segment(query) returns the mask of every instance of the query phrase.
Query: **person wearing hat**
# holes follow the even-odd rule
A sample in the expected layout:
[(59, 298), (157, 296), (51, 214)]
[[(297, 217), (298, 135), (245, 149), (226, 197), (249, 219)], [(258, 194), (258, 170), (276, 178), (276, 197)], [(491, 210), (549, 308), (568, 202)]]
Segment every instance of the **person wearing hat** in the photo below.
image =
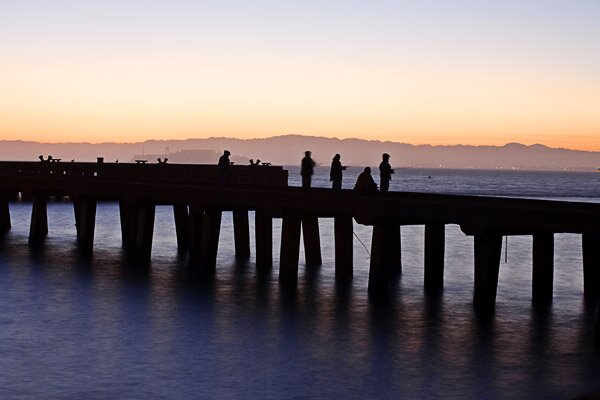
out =
[(389, 182), (391, 179), (391, 175), (395, 173), (389, 162), (390, 155), (387, 153), (382, 154), (382, 161), (379, 166), (380, 176), (380, 192), (388, 192), (389, 188)]
[(218, 182), (219, 186), (224, 186), (225, 182), (225, 178), (226, 174), (229, 169), (231, 164), (229, 159), (229, 155), (232, 154), (227, 150), (225, 150), (223, 155), (219, 158), (218, 165)]

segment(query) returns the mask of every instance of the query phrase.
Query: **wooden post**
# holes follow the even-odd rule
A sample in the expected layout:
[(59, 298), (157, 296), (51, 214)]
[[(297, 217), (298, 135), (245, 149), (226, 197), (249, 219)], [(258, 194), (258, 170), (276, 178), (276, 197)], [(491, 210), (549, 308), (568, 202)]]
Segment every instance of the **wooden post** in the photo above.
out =
[(271, 216), (260, 210), (256, 210), (255, 215), (255, 229), (256, 251), (256, 268), (266, 270), (272, 268), (273, 261), (272, 250), (272, 220)]
[(189, 246), (190, 240), (190, 232), (189, 213), (187, 204), (178, 203), (173, 205), (174, 217), (176, 232), (178, 252), (183, 252), (187, 251)]
[(289, 213), (283, 215), (282, 223), (280, 263), (279, 281), (285, 284), (295, 284), (297, 281), (300, 242), (301, 222), (301, 217), (295, 214)]
[(201, 271), (205, 273), (212, 274), (216, 269), (216, 261), (217, 257), (220, 232), (220, 228), (222, 215), (222, 210), (210, 209), (205, 211), (202, 227), (201, 239), (199, 253), (199, 266)]
[(373, 225), (369, 281), (369, 291), (370, 295), (380, 297), (387, 296), (392, 277), (401, 271), (401, 259), (400, 226), (393, 223), (381, 222)]
[(443, 290), (444, 276), (445, 235), (445, 225), (442, 223), (430, 223), (425, 225), (425, 245), (424, 262), (425, 266), (424, 277), (424, 285), (426, 293), (437, 294)]
[(582, 238), (583, 266), (584, 278), (584, 296), (587, 298), (592, 299), (600, 296), (600, 234), (595, 234), (583, 233)]
[(0, 192), (0, 235), (4, 234), (11, 229), (11, 224), (9, 204), (9, 194), (2, 192)]
[(249, 227), (248, 210), (233, 210), (233, 221), (235, 249), (236, 259), (239, 261), (246, 261), (250, 256), (250, 246)]
[(39, 244), (45, 239), (48, 233), (47, 204), (47, 195), (34, 195), (33, 200), (32, 209), (29, 238), (29, 243), (34, 245)]
[(76, 225), (77, 237), (80, 249), (86, 253), (91, 253), (93, 250), (93, 245), (97, 204), (95, 199), (83, 198), (77, 198), (73, 200)]
[(474, 242), (475, 274), (474, 305), (478, 308), (492, 308), (495, 304), (498, 281), (500, 259), (502, 247), (502, 235), (496, 232), (491, 231), (487, 231), (474, 235)]
[(353, 275), (353, 221), (351, 216), (335, 216), (334, 221), (335, 249), (335, 275), (337, 279), (350, 279)]
[(121, 229), (123, 247), (130, 250), (134, 250), (136, 245), (138, 226), (138, 211), (135, 199), (125, 198), (119, 201), (119, 205)]
[(202, 230), (204, 219), (204, 211), (201, 207), (194, 205), (190, 205), (189, 210), (189, 230), (190, 234), (189, 255), (188, 254), (190, 266), (195, 266), (195, 264), (199, 262), (200, 254), (200, 250), (202, 239)]
[(150, 203), (142, 203), (138, 205), (137, 216), (136, 255), (140, 261), (145, 264), (150, 262), (152, 246), (155, 215), (155, 205)]
[(532, 283), (532, 301), (539, 305), (548, 304), (552, 302), (553, 292), (554, 258), (554, 237), (553, 233), (537, 233), (533, 235), (533, 260)]
[(317, 217), (309, 216), (304, 216), (302, 219), (302, 229), (305, 253), (305, 262), (308, 267), (320, 266), (322, 262), (320, 239), (319, 226)]

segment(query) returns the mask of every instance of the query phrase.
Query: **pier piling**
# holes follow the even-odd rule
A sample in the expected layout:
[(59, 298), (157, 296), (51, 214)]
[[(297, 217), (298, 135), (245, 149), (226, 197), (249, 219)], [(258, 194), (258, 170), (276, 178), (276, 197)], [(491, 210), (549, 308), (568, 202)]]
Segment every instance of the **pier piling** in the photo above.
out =
[(583, 266), (584, 278), (584, 296), (587, 298), (595, 298), (600, 297), (600, 234), (595, 234), (583, 233), (582, 238)]
[(40, 244), (47, 237), (48, 231), (47, 204), (47, 195), (33, 195), (32, 210), (29, 237), (29, 243), (33, 245)]
[(250, 255), (250, 244), (249, 225), (248, 210), (233, 210), (233, 223), (234, 235), (235, 253), (237, 261), (244, 261), (249, 259)]
[(11, 229), (11, 224), (9, 204), (9, 194), (2, 192), (0, 192), (0, 235), (4, 234)]
[(552, 302), (553, 292), (554, 262), (554, 237), (553, 233), (535, 233), (533, 236), (533, 260), (532, 283), (532, 301), (537, 304), (542, 305), (548, 304)]
[(369, 279), (369, 294), (377, 296), (387, 296), (390, 285), (393, 277), (401, 271), (401, 258), (400, 225), (390, 222), (380, 222), (373, 225)]
[(291, 213), (287, 213), (283, 215), (282, 224), (281, 242), (279, 279), (281, 283), (288, 284), (295, 284), (297, 281), (300, 242), (301, 222), (301, 216)]
[(438, 294), (443, 290), (444, 274), (445, 239), (445, 225), (440, 223), (429, 223), (425, 225), (424, 277), (424, 287), (426, 292), (430, 294)]
[(311, 216), (302, 216), (302, 230), (305, 253), (305, 262), (308, 267), (313, 267), (320, 266), (322, 262), (319, 226), (317, 217)]
[(222, 216), (222, 211), (218, 209), (207, 209), (204, 214), (201, 233), (198, 264), (199, 270), (201, 273), (211, 274), (216, 271), (216, 263), (220, 233), (220, 229)]
[(257, 269), (266, 270), (271, 269), (273, 264), (272, 247), (272, 217), (263, 211), (259, 210), (256, 210), (255, 215), (255, 227), (256, 265)]
[(350, 279), (353, 275), (353, 220), (351, 216), (335, 216), (334, 221), (335, 249), (335, 275), (337, 279)]
[(489, 308), (495, 305), (498, 281), (500, 259), (502, 247), (502, 235), (494, 231), (485, 231), (474, 235), (474, 301), (474, 305), (478, 308)]
[(119, 207), (121, 228), (122, 242), (124, 248), (130, 250), (134, 250), (136, 245), (138, 216), (137, 213), (137, 206), (135, 200), (128, 198), (124, 198), (119, 201)]
[(180, 253), (188, 250), (190, 241), (190, 230), (189, 215), (188, 204), (177, 203), (173, 205), (174, 218), (176, 231), (177, 245), (178, 250)]
[(155, 205), (151, 203), (140, 203), (137, 208), (137, 226), (136, 249), (136, 256), (138, 257), (139, 261), (145, 264), (149, 263), (151, 259), (151, 255), (155, 217)]
[(76, 225), (77, 238), (80, 249), (81, 250), (86, 253), (91, 253), (93, 250), (93, 244), (95, 228), (95, 224), (97, 204), (95, 199), (85, 198), (73, 198), (73, 203)]
[(191, 267), (195, 267), (199, 261), (200, 255), (200, 250), (202, 239), (202, 233), (204, 217), (204, 211), (201, 207), (194, 205), (189, 205), (189, 245), (188, 260)]

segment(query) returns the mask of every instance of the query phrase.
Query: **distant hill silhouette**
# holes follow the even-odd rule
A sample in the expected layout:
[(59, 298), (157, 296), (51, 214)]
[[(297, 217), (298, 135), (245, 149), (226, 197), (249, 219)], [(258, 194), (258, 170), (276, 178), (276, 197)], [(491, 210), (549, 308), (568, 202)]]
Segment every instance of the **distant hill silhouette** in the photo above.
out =
[(295, 135), (286, 135), (262, 139), (242, 139), (213, 137), (204, 139), (170, 140), (152, 140), (136, 143), (63, 143), (51, 144), (23, 141), (0, 141), (0, 160), (36, 160), (39, 154), (50, 154), (63, 160), (92, 161), (102, 155), (107, 163), (118, 159), (122, 162), (126, 162), (141, 154), (163, 155), (184, 150), (211, 150), (220, 154), (223, 149), (229, 149), (233, 155), (248, 159), (260, 159), (265, 162), (282, 165), (298, 165), (305, 150), (311, 150), (316, 161), (322, 165), (329, 165), (334, 154), (341, 153), (343, 165), (366, 165), (377, 166), (383, 152), (391, 153), (391, 163), (395, 167), (497, 168), (597, 170), (600, 166), (600, 152), (595, 152), (553, 148), (538, 144), (528, 146), (516, 143), (510, 143), (503, 146), (480, 146), (458, 145), (448, 146), (414, 145), (402, 143), (355, 139), (341, 139)]

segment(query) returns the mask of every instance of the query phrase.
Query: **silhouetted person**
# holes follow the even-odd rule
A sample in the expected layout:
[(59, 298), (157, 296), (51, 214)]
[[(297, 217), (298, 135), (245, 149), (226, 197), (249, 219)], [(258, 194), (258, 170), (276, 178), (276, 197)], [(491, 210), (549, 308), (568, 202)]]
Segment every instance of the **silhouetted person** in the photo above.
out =
[(380, 176), (380, 192), (388, 192), (389, 188), (389, 182), (391, 179), (391, 175), (395, 173), (389, 162), (390, 155), (385, 152), (382, 156), (382, 161), (379, 166)]
[(162, 158), (158, 157), (160, 158), (157, 158), (158, 163), (161, 164), (166, 164), (168, 160), (169, 159), (165, 157), (164, 161), (163, 162)]
[(229, 161), (229, 156), (231, 153), (227, 150), (225, 150), (223, 155), (219, 158), (218, 165), (218, 182), (219, 186), (224, 186), (225, 182), (225, 178), (226, 174), (230, 168), (231, 164), (230, 159)]
[(358, 176), (356, 183), (354, 187), (354, 191), (359, 193), (366, 194), (372, 194), (376, 193), (377, 189), (377, 185), (374, 181), (372, 176), (370, 167), (365, 167), (364, 171)]
[(305, 151), (305, 156), (301, 162), (301, 172), (300, 172), (302, 179), (302, 188), (311, 188), (311, 180), (314, 173), (315, 162), (311, 157), (311, 151)]
[(346, 167), (341, 165), (340, 158), (341, 158), (340, 154), (336, 154), (333, 159), (331, 164), (330, 175), (330, 180), (332, 183), (332, 188), (335, 190), (339, 190), (342, 188), (342, 184), (343, 170), (346, 170)]

